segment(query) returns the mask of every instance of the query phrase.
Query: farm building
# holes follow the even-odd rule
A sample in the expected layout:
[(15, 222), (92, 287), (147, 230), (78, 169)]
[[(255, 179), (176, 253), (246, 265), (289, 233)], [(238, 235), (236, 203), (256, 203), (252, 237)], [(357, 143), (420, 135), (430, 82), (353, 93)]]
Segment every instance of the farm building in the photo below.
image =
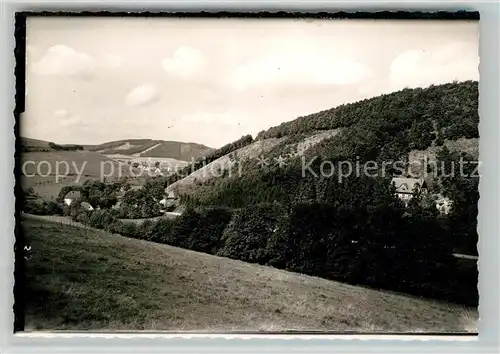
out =
[(158, 202), (162, 205), (162, 209), (164, 208), (168, 208), (166, 210), (176, 206), (176, 199), (178, 199), (174, 192), (170, 190), (170, 191), (165, 190), (165, 195), (163, 199)]
[(86, 202), (82, 202), (81, 205), (82, 208), (87, 211), (93, 211), (94, 209), (90, 204)]
[(72, 202), (80, 198), (80, 192), (78, 191), (70, 191), (64, 198), (64, 204), (67, 205), (71, 205)]
[(168, 200), (173, 200), (178, 199), (178, 197), (176, 193), (172, 190), (168, 190), (168, 188), (166, 188), (165, 191), (165, 199)]
[(392, 182), (396, 189), (396, 195), (406, 204), (413, 198), (415, 190), (419, 190), (421, 192), (425, 194), (427, 191), (427, 185), (424, 179), (406, 178), (397, 177), (392, 179)]

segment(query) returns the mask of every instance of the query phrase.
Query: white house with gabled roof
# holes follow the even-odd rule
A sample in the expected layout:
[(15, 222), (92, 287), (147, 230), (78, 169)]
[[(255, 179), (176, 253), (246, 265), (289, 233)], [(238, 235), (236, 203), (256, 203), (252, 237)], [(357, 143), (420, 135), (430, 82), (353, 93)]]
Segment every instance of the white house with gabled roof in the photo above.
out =
[(427, 185), (424, 179), (408, 178), (400, 177), (396, 177), (392, 179), (392, 183), (396, 189), (396, 194), (401, 200), (407, 204), (414, 196), (415, 191), (419, 191), (424, 194), (427, 193)]

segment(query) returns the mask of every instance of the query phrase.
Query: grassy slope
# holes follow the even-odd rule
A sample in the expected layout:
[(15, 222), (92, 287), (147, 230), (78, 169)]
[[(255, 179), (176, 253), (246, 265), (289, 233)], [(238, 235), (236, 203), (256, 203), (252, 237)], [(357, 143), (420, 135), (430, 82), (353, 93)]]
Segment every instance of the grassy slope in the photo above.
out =
[(44, 147), (48, 148), (49, 141), (45, 141), (36, 139), (22, 137), (18, 138), (20, 139), (21, 145), (27, 146), (38, 147)]
[[(118, 174), (118, 163), (98, 153), (85, 151), (53, 151), (49, 152), (29, 152), (21, 154), (21, 165), (27, 161), (31, 161), (35, 162), (35, 166), (31, 163), (26, 165), (26, 174), (33, 174), (39, 172), (46, 174), (51, 171), (54, 176), (56, 172), (56, 163), (60, 162), (60, 174), (66, 173), (65, 160), (68, 164), (69, 167), (68, 174), (76, 174), (83, 169), (83, 175), (92, 176), (100, 176), (102, 170), (101, 165), (104, 169), (104, 173), (107, 173), (111, 171), (110, 166), (114, 165), (114, 171)], [(42, 163), (40, 166), (40, 171), (35, 167), (43, 161), (45, 161), (51, 165), (50, 170), (46, 163)]]
[[(121, 166), (115, 161), (95, 152), (83, 151), (52, 151), (48, 152), (29, 152), (21, 154), (21, 167), (25, 162), (32, 161), (36, 164), (30, 163), (26, 164), (26, 173), (31, 176), (21, 176), (21, 185), (25, 188), (34, 188), (35, 192), (42, 197), (53, 196), (57, 196), (61, 188), (66, 185), (80, 184), (89, 179), (101, 179), (101, 170), (103, 175), (108, 176), (113, 171), (112, 177), (107, 177), (108, 179), (123, 176), (130, 176), (129, 167), (125, 165)], [(56, 184), (56, 166), (59, 162), (59, 179)], [(67, 171), (63, 161), (68, 162), (69, 170)], [(51, 174), (47, 176), (40, 176), (39, 171), (44, 175), (51, 171)], [(79, 180), (77, 180), (79, 171), (83, 171)], [(50, 171), (47, 162), (51, 166)], [(37, 172), (37, 166), (41, 167)]]
[[(213, 150), (206, 146), (199, 144), (173, 141), (169, 141), (146, 139), (128, 139), (109, 142), (98, 145), (89, 145), (85, 146), (88, 150), (100, 152), (107, 155), (114, 154), (120, 154), (134, 156), (139, 155), (145, 157), (168, 157), (183, 161), (188, 161), (194, 158), (200, 157)], [(124, 148), (128, 144), (129, 148)]]
[(352, 286), (266, 267), (133, 239), (126, 238), (97, 231), (78, 229), (58, 224), (27, 219), (22, 222), (26, 237), (31, 247), (32, 258), (27, 263), (27, 288), (26, 329), (105, 330), (262, 330), (270, 331), (288, 329), (346, 331), (454, 331), (473, 330), (475, 313), (456, 306)]
[(230, 155), (234, 155), (241, 160), (249, 160), (264, 154), (266, 153), (280, 142), (280, 139), (271, 138), (258, 141), (252, 143), (234, 151), (221, 157), (201, 168), (191, 173), (187, 176), (175, 182), (168, 186), (167, 190), (171, 191), (175, 191), (179, 193), (184, 193), (192, 188), (196, 187), (196, 181), (205, 182), (211, 179), (221, 177), (222, 175), (219, 171), (227, 170), (231, 169), (233, 174), (238, 173), (238, 168), (235, 167), (231, 168), (231, 160)]
[[(195, 159), (203, 156), (214, 150), (204, 145), (196, 143), (157, 140), (149, 139), (125, 139), (105, 143), (97, 145), (82, 145), (86, 150), (109, 155), (114, 154), (122, 154), (128, 156), (134, 156), (139, 155), (145, 157), (164, 157), (184, 161), (189, 161), (193, 158)], [(25, 146), (34, 147), (39, 147), (48, 148), (49, 142), (30, 138), (20, 137), (21, 144)]]
[(192, 143), (182, 143), (170, 141), (166, 141), (150, 150), (141, 153), (141, 157), (170, 157), (178, 160), (185, 161), (189, 161), (192, 159), (196, 159), (204, 156), (213, 150), (210, 148), (203, 145)]
[(96, 151), (116, 148), (121, 146), (127, 143), (129, 143), (132, 145), (149, 145), (159, 141), (154, 140), (150, 139), (125, 139), (121, 140), (117, 140), (95, 145), (84, 145), (85, 148), (91, 151)]

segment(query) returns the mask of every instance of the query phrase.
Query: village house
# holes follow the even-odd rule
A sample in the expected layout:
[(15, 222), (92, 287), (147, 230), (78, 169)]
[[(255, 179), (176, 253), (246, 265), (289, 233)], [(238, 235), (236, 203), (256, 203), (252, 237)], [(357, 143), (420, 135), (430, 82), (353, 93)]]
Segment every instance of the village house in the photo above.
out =
[(398, 177), (392, 178), (392, 182), (396, 189), (396, 194), (406, 205), (413, 198), (415, 191), (419, 191), (424, 194), (428, 193), (427, 192), (427, 185), (424, 179), (408, 178)]
[(93, 211), (94, 209), (90, 204), (86, 202), (82, 202), (81, 205), (82, 208), (86, 211)]
[(164, 191), (166, 192), (166, 199), (169, 200), (173, 200), (177, 199), (175, 194), (173, 190), (168, 190)]
[(165, 208), (169, 208), (175, 205), (175, 200), (177, 199), (175, 193), (171, 190), (167, 190), (166, 188), (165, 193), (165, 197), (159, 202), (162, 206), (162, 210), (165, 211)]
[(70, 191), (69, 194), (68, 192), (64, 198), (64, 204), (69, 206), (73, 202), (79, 198), (80, 198), (80, 192), (78, 191)]

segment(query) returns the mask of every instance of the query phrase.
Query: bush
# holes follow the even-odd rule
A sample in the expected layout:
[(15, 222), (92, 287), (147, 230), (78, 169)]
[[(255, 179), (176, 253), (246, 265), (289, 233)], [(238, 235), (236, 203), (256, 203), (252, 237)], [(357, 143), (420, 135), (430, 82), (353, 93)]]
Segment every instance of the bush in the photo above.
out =
[(172, 226), (172, 229), (166, 240), (168, 244), (179, 247), (188, 248), (192, 245), (191, 236), (193, 234), (199, 233), (198, 229), (202, 227), (200, 221), (200, 216), (197, 211), (189, 207), (184, 213), (175, 220)]
[(152, 232), (155, 225), (155, 221), (154, 223), (153, 221), (148, 219), (143, 222), (140, 226), (139, 230), (140, 234), (139, 237), (144, 240), (153, 241), (152, 238)]
[(286, 209), (282, 206), (278, 204), (261, 204), (259, 205), (251, 206), (238, 210), (224, 231), (221, 241), (222, 245), (221, 249), (217, 252), (218, 255), (250, 262), (262, 264), (266, 264), (272, 260), (278, 265), (281, 261), (280, 257), (273, 253), (279, 243), (273, 241), (279, 239), (283, 231), (283, 222), (286, 217)]
[(139, 234), (140, 234), (139, 229), (135, 223), (131, 222), (124, 222), (122, 228), (122, 234), (125, 236), (133, 238), (138, 238)]
[(26, 200), (24, 208), (24, 212), (35, 215), (63, 215), (63, 206), (59, 203), (55, 201), (51, 200), (44, 200), (40, 201), (34, 200)]
[(112, 214), (112, 213), (107, 210), (96, 210), (91, 213), (91, 215), (89, 221), (89, 225), (92, 227), (100, 229), (105, 229), (115, 221), (116, 219)]
[[(321, 275), (325, 276), (325, 267), (327, 262), (328, 248), (328, 241), (333, 241), (336, 221), (335, 214), (335, 210), (332, 206), (319, 204), (298, 204), (292, 207), (288, 222), (286, 244), (282, 247), (285, 251), (286, 268), (292, 271), (308, 274)], [(341, 243), (335, 241), (337, 250), (341, 247), (349, 244), (347, 242)]]
[[(203, 209), (197, 213), (192, 213), (191, 218), (196, 218), (195, 226), (192, 229), (182, 228), (188, 231), (184, 237), (183, 244), (188, 248), (192, 250), (212, 254), (216, 254), (218, 250), (223, 246), (221, 241), (224, 230), (230, 221), (232, 216), (231, 210), (224, 208), (206, 208), (208, 209)], [(181, 218), (178, 223), (182, 224), (186, 219)], [(185, 224), (190, 225), (191, 221)]]
[(149, 238), (150, 241), (166, 244), (169, 244), (173, 245), (172, 240), (172, 233), (173, 225), (174, 221), (166, 219), (158, 219), (153, 225)]
[[(455, 259), (451, 256), (452, 250), (449, 229), (431, 212), (413, 205), (410, 215), (404, 215), (398, 203), (381, 204), (381, 198), (378, 205), (355, 206), (312, 203), (308, 204), (298, 204), (288, 207), (277, 204), (266, 204), (251, 206), (238, 210), (224, 231), (218, 255), (271, 266), (301, 273), (358, 284), (472, 305), (477, 305), (477, 276), (473, 269), (457, 270)], [(193, 229), (201, 228), (200, 224), (190, 224)]]
[(82, 223), (82, 224), (87, 225), (89, 224), (90, 218), (88, 214), (84, 211), (82, 211), (82, 212), (76, 215), (76, 221)]
[(48, 144), (49, 148), (58, 151), (73, 151), (84, 150), (83, 146), (79, 145), (72, 144), (62, 145), (56, 144), (52, 142), (49, 142)]
[(123, 234), (123, 230), (124, 224), (122, 221), (118, 220), (114, 220), (111, 224), (107, 225), (106, 230), (107, 231), (111, 233), (122, 234)]

